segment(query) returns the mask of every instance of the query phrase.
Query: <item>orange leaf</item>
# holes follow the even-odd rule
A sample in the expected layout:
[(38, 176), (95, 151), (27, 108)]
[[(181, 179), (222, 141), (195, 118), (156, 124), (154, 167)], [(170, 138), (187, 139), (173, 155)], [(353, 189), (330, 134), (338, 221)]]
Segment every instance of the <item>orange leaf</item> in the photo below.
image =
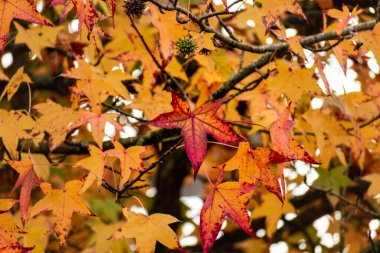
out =
[(183, 251), (179, 243), (177, 235), (173, 231), (168, 225), (179, 221), (174, 217), (166, 214), (156, 213), (149, 216), (139, 213), (133, 212), (127, 208), (123, 208), (123, 215), (127, 218), (127, 222), (120, 228), (114, 233), (113, 238), (136, 238), (136, 244), (137, 252), (142, 253), (151, 253), (155, 251), (155, 246), (157, 241), (171, 249), (177, 249)]
[(80, 192), (81, 193), (85, 192), (94, 182), (97, 182), (99, 188), (102, 183), (103, 176), (104, 172), (105, 160), (105, 155), (100, 149), (95, 146), (91, 145), (89, 145), (88, 150), (89, 148), (90, 157), (81, 160), (73, 165), (73, 167), (79, 167), (87, 169), (89, 173), (82, 188)]
[(290, 111), (290, 103), (289, 105), (276, 121), (272, 123), (269, 129), (273, 145), (275, 151), (279, 152), (280, 154), (293, 160), (299, 160), (303, 161), (307, 163), (317, 163), (299, 143), (290, 137), (290, 131), (294, 123), (291, 118)]
[(51, 26), (51, 23), (40, 14), (36, 10), (27, 0), (0, 0), (0, 14), (1, 12), (0, 19), (0, 54), (3, 52), (8, 36), (11, 23), (14, 18), (16, 18), (43, 25), (47, 25)]
[(31, 136), (24, 130), (28, 128), (35, 122), (29, 117), (16, 111), (11, 111), (9, 112), (0, 108), (0, 136), (5, 147), (9, 153), (12, 159), (17, 159), (17, 147), (19, 139), (27, 139)]
[(221, 142), (236, 142), (245, 140), (232, 130), (232, 128), (226, 123), (215, 115), (217, 111), (224, 101), (223, 98), (203, 105), (192, 111), (186, 101), (179, 97), (179, 96), (176, 92), (172, 91), (172, 106), (174, 111), (162, 114), (148, 122), (152, 125), (169, 129), (178, 128), (182, 129), (181, 133), (184, 139), (185, 148), (188, 156), (194, 169), (194, 176), (195, 178), (206, 154), (207, 142), (206, 134), (209, 134), (217, 140)]
[(322, 93), (316, 81), (313, 77), (315, 71), (315, 67), (309, 69), (303, 68), (290, 68), (286, 61), (277, 60), (276, 63), (279, 74), (275, 78), (271, 80), (268, 86), (268, 90), (270, 90), (273, 96), (280, 96), (283, 94), (285, 94), (289, 100), (294, 102), (296, 104), (299, 100), (304, 94), (313, 95)]
[(48, 183), (41, 183), (40, 187), (45, 195), (41, 200), (39, 200), (31, 210), (30, 214), (30, 218), (35, 216), (42, 212), (51, 210), (53, 214), (53, 228), (57, 235), (59, 241), (59, 245), (61, 249), (65, 246), (66, 240), (71, 224), (71, 218), (74, 212), (76, 212), (86, 216), (94, 216), (94, 214), (90, 211), (82, 198), (79, 194), (79, 192), (83, 185), (83, 182), (76, 180), (66, 182), (64, 190), (52, 189), (52, 186)]
[(21, 246), (17, 239), (17, 234), (23, 232), (15, 223), (12, 216), (8, 213), (4, 213), (12, 207), (16, 201), (11, 199), (0, 199), (0, 253), (19, 253), (28, 252), (34, 248), (32, 247), (25, 248)]
[(31, 193), (33, 187), (40, 184), (40, 181), (35, 171), (33, 157), (32, 159), (31, 155), (29, 151), (28, 156), (29, 160), (23, 161), (18, 161), (6, 160), (8, 164), (20, 174), (18, 179), (13, 187), (12, 192), (17, 188), (21, 186), (20, 201), (20, 205), (21, 219), (24, 226), (27, 218), (28, 206), (29, 206)]
[(99, 147), (102, 147), (104, 135), (105, 135), (105, 126), (106, 122), (108, 122), (115, 126), (116, 130), (119, 131), (123, 131), (123, 127), (118, 123), (114, 119), (120, 115), (116, 114), (106, 113), (103, 114), (100, 112), (87, 111), (83, 110), (84, 111), (79, 111), (80, 117), (80, 119), (73, 123), (69, 128), (71, 130), (88, 123), (91, 127), (91, 132), (93, 137), (95, 141)]
[(72, 123), (80, 119), (80, 114), (72, 109), (73, 108), (64, 107), (48, 99), (46, 103), (40, 103), (33, 107), (35, 109), (43, 115), (37, 119), (35, 126), (33, 129), (32, 134), (35, 135), (39, 133), (43, 133), (45, 131), (49, 133), (50, 146), (49, 147), (51, 151), (64, 142), (67, 134), (70, 130), (68, 126)]
[(130, 99), (129, 93), (127, 89), (122, 82), (122, 80), (132, 79), (133, 78), (129, 75), (120, 71), (112, 71), (106, 74), (105, 71), (99, 67), (93, 66), (83, 60), (77, 60), (79, 68), (71, 68), (65, 73), (61, 76), (78, 79), (76, 85), (71, 91), (78, 94), (84, 95), (88, 98), (91, 106), (94, 107), (98, 106), (109, 96), (120, 96), (126, 99)]
[[(216, 239), (217, 236), (222, 226), (223, 221), (227, 217), (234, 221), (237, 224), (248, 234), (253, 237), (255, 236), (251, 226), (251, 221), (245, 208), (246, 203), (243, 203), (240, 197), (250, 192), (254, 189), (254, 185), (249, 183), (227, 182), (222, 184), (214, 185), (203, 206), (201, 211), (200, 222), (200, 232), (204, 253), (209, 252)], [(218, 181), (219, 181), (223, 178), (220, 177)]]
[(268, 33), (271, 28), (276, 22), (280, 15), (288, 11), (301, 17), (306, 20), (306, 17), (303, 12), (297, 1), (293, 0), (259, 0), (259, 1), (262, 5), (262, 10), (264, 14), (262, 18), (264, 24), (266, 28), (266, 33)]
[(60, 5), (64, 4), (65, 6), (61, 13), (61, 23), (65, 19), (71, 10), (75, 7), (76, 11), (76, 16), (79, 20), (79, 33), (83, 32), (81, 31), (84, 23), (89, 31), (87, 37), (89, 40), (91, 32), (96, 31), (100, 35), (105, 36), (109, 36), (103, 32), (99, 26), (99, 21), (107, 18), (100, 14), (96, 9), (92, 1), (90, 0), (85, 1), (81, 0), (69, 0), (65, 1), (59, 0), (52, 0), (49, 5), (51, 6)]
[(107, 156), (117, 157), (120, 161), (121, 165), (120, 164), (121, 172), (121, 179), (119, 185), (120, 188), (127, 182), (130, 177), (132, 170), (139, 171), (144, 170), (144, 164), (141, 158), (142, 153), (147, 149), (142, 146), (133, 146), (125, 149), (120, 142), (113, 142), (115, 149), (105, 151), (104, 154)]
[(335, 9), (331, 9), (325, 12), (329, 16), (340, 20), (339, 24), (336, 31), (339, 36), (342, 32), (344, 28), (346, 28), (350, 20), (354, 17), (359, 15), (363, 11), (362, 9), (358, 9), (358, 6), (357, 6), (353, 9), (351, 13), (350, 12), (349, 8), (345, 5), (343, 3), (342, 9), (344, 10), (342, 11)]
[(274, 164), (286, 162), (292, 160), (288, 158), (283, 156), (275, 151), (268, 148), (262, 147), (255, 148), (251, 149), (248, 142), (241, 142), (238, 150), (236, 154), (230, 160), (226, 162), (224, 169), (228, 171), (228, 170), (239, 169), (239, 182), (254, 183), (256, 184), (258, 182), (262, 185), (269, 191), (276, 195), (281, 201), (283, 200), (280, 187), (278, 181), (278, 177), (273, 173), (269, 167), (270, 164)]

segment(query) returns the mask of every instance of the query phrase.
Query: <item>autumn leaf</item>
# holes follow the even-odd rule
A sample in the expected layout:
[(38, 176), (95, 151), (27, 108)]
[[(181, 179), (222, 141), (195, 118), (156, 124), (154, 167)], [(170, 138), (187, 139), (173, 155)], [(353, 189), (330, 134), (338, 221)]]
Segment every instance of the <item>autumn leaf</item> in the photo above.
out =
[(0, 252), (3, 253), (12, 253), (10, 252), (19, 253), (28, 252), (34, 248), (32, 247), (22, 247), (17, 239), (17, 234), (24, 232), (18, 227), (14, 221), (12, 216), (8, 213), (6, 213), (14, 204), (17, 201), (10, 199), (0, 199)]
[(182, 36), (186, 35), (186, 31), (176, 22), (172, 22), (175, 18), (176, 13), (167, 13), (164, 15), (160, 13), (159, 9), (155, 6), (150, 6), (149, 9), (152, 15), (151, 19), (154, 26), (159, 32), (159, 40), (158, 47), (160, 51), (160, 55), (162, 60), (162, 65), (164, 69), (171, 60), (174, 54), (174, 43)]
[(17, 159), (17, 147), (19, 139), (27, 139), (32, 137), (24, 130), (31, 129), (35, 122), (28, 116), (16, 111), (7, 111), (0, 108), (0, 136), (5, 147), (9, 153), (12, 159)]
[(275, 151), (268, 148), (263, 147), (259, 147), (251, 149), (248, 142), (241, 142), (238, 149), (237, 153), (225, 164), (224, 170), (228, 171), (230, 170), (239, 169), (239, 182), (246, 183), (255, 184), (258, 182), (269, 191), (276, 195), (282, 202), (282, 198), (283, 199), (279, 183), (278, 182), (278, 177), (272, 171), (269, 166), (271, 164), (276, 164), (286, 162), (292, 159), (283, 156)]
[(41, 115), (37, 120), (35, 126), (32, 131), (32, 135), (36, 135), (45, 131), (49, 133), (49, 147), (51, 151), (57, 147), (64, 142), (66, 136), (70, 130), (69, 127), (70, 124), (79, 120), (81, 115), (76, 111), (72, 110), (74, 108), (64, 107), (48, 99), (45, 103), (41, 103), (34, 106), (33, 108), (37, 110)]
[(290, 132), (295, 122), (291, 119), (290, 108), (291, 102), (285, 110), (276, 121), (271, 124), (269, 128), (271, 138), (274, 150), (284, 156), (289, 158), (293, 160), (299, 160), (303, 161), (307, 163), (312, 163), (317, 164), (314, 160), (300, 144), (290, 136)]
[(203, 252), (205, 253), (209, 252), (216, 239), (217, 236), (222, 226), (223, 221), (227, 217), (234, 221), (237, 224), (248, 234), (253, 237), (255, 236), (251, 226), (251, 221), (245, 208), (246, 203), (243, 203), (243, 200), (239, 198), (252, 191), (255, 187), (254, 184), (234, 182), (227, 182), (220, 184), (222, 177), (219, 177), (217, 184), (213, 185), (213, 189), (209, 194), (201, 210), (200, 223), (200, 232), (203, 248)]
[(377, 23), (373, 29), (372, 31), (364, 31), (364, 32), (357, 35), (354, 37), (360, 42), (358, 43), (363, 43), (363, 48), (369, 51), (373, 51), (372, 52), (379, 63), (380, 59), (380, 42), (379, 44), (380, 36), (380, 23)]
[(7, 100), (10, 101), (13, 96), (17, 91), (18, 90), (21, 83), (24, 82), (28, 83), (28, 85), (32, 83), (32, 81), (28, 75), (29, 74), (24, 73), (24, 68), (22, 65), (11, 78), (3, 91), (3, 92), (0, 97), (0, 101), (7, 93)]
[(271, 28), (276, 22), (280, 15), (288, 11), (301, 17), (306, 20), (306, 17), (298, 3), (294, 0), (260, 0), (257, 2), (260, 2), (262, 6), (262, 12), (264, 13), (262, 17), (262, 20), (266, 28), (266, 33), (268, 33)]
[(140, 156), (142, 155), (146, 148), (142, 146), (133, 146), (125, 149), (120, 142), (113, 141), (114, 149), (108, 150), (103, 153), (107, 156), (116, 157), (120, 160), (121, 175), (121, 179), (119, 185), (120, 189), (128, 180), (133, 170), (136, 171), (140, 171), (144, 170), (144, 164)]
[(373, 174), (369, 174), (361, 178), (364, 179), (362, 180), (368, 181), (371, 183), (367, 191), (367, 194), (371, 196), (375, 196), (379, 194), (380, 194), (380, 185), (379, 187), (380, 174), (378, 173), (371, 173)]
[(86, 96), (89, 100), (92, 107), (98, 107), (109, 96), (119, 96), (125, 99), (130, 99), (129, 92), (121, 81), (131, 79), (133, 78), (131, 76), (118, 70), (119, 71), (113, 71), (106, 73), (101, 67), (97, 66), (93, 66), (83, 60), (78, 59), (78, 68), (71, 68), (65, 73), (61, 75), (64, 77), (79, 79), (76, 84), (72, 89), (72, 92), (82, 95), (82, 94)]
[(69, 231), (71, 223), (71, 218), (74, 213), (79, 213), (86, 216), (92, 216), (94, 215), (88, 208), (79, 193), (83, 185), (83, 182), (77, 180), (73, 180), (66, 183), (63, 190), (56, 189), (52, 189), (51, 184), (42, 182), (40, 186), (45, 196), (34, 205), (30, 212), (30, 218), (34, 217), (42, 212), (51, 210), (53, 214), (53, 227), (55, 231), (59, 241), (59, 245), (61, 249), (64, 247)]
[[(121, 227), (122, 222), (117, 222), (108, 224), (101, 221), (101, 219), (96, 219), (86, 222), (86, 223), (91, 229), (94, 233), (90, 239), (87, 245), (93, 245), (95, 252), (125, 252), (127, 246), (127, 241), (123, 239), (115, 240), (110, 239), (117, 229)], [(120, 251), (120, 246), (123, 247)], [(115, 250), (119, 248), (119, 251)]]
[(276, 63), (279, 74), (275, 78), (271, 80), (267, 88), (272, 92), (272, 96), (280, 96), (283, 94), (285, 94), (289, 100), (297, 104), (300, 98), (305, 94), (310, 95), (314, 95), (321, 94), (321, 90), (318, 85), (316, 81), (313, 77), (315, 70), (315, 66), (309, 69), (303, 68), (290, 68), (285, 61), (278, 60)]
[(61, 22), (65, 20), (70, 11), (75, 7), (76, 11), (76, 16), (79, 20), (78, 29), (81, 34), (83, 25), (87, 26), (88, 32), (87, 38), (90, 39), (90, 34), (95, 30), (99, 35), (104, 36), (108, 36), (99, 26), (98, 22), (106, 18), (100, 13), (96, 9), (94, 3), (90, 0), (86, 1), (78, 0), (69, 0), (65, 1), (59, 0), (54, 0), (50, 2), (50, 6), (60, 5), (65, 4), (64, 8), (61, 13)]
[(203, 105), (192, 111), (186, 101), (179, 97), (177, 93), (173, 91), (172, 94), (172, 106), (174, 111), (162, 114), (150, 121), (148, 124), (169, 129), (178, 128), (182, 129), (181, 133), (184, 139), (184, 143), (187, 154), (194, 169), (194, 176), (195, 178), (206, 154), (207, 142), (206, 134), (209, 134), (217, 140), (221, 142), (236, 142), (244, 140), (244, 139), (234, 132), (229, 125), (215, 115), (217, 111), (224, 101), (224, 99), (220, 99)]
[(154, 252), (157, 241), (167, 247), (171, 249), (183, 250), (179, 244), (178, 237), (168, 225), (179, 221), (174, 217), (169, 215), (158, 213), (153, 214), (148, 216), (140, 213), (136, 213), (125, 207), (123, 211), (124, 216), (127, 218), (127, 222), (114, 233), (113, 238), (136, 238), (136, 244), (137, 252), (142, 253), (150, 253)]
[(326, 14), (331, 17), (338, 19), (339, 19), (339, 24), (336, 30), (336, 31), (339, 36), (342, 32), (344, 28), (346, 28), (350, 20), (355, 17), (362, 13), (363, 11), (362, 9), (358, 9), (358, 6), (356, 6), (351, 13), (349, 9), (344, 3), (342, 7), (343, 10), (342, 11), (335, 9), (331, 9), (326, 11)]
[(105, 125), (107, 121), (114, 126), (117, 131), (124, 131), (123, 127), (118, 123), (115, 120), (116, 117), (120, 115), (116, 114), (108, 113), (101, 113), (100, 110), (95, 111), (95, 110), (90, 111), (84, 110), (80, 110), (82, 111), (78, 111), (80, 118), (76, 121), (70, 125), (69, 129), (72, 130), (76, 128), (85, 124), (90, 124), (91, 128), (91, 133), (95, 141), (99, 147), (102, 147), (104, 135), (105, 135)]
[(266, 231), (267, 236), (271, 239), (277, 228), (277, 224), (280, 219), (282, 215), (289, 213), (295, 213), (296, 211), (292, 204), (288, 200), (289, 198), (283, 202), (281, 207), (281, 204), (275, 196), (271, 194), (263, 194), (260, 200), (260, 204), (256, 205), (252, 213), (252, 218), (255, 219), (262, 217), (265, 217)]
[(17, 30), (17, 34), (15, 40), (15, 44), (25, 43), (32, 52), (41, 60), (43, 59), (41, 52), (42, 50), (48, 47), (54, 47), (56, 43), (57, 35), (63, 28), (62, 26), (57, 27), (53, 27), (43, 26), (42, 27), (36, 26), (32, 26), (27, 29), (15, 21), (14, 24)]
[(89, 173), (86, 178), (85, 182), (80, 192), (81, 193), (85, 192), (94, 182), (97, 182), (97, 186), (99, 187), (101, 186), (103, 177), (105, 164), (105, 154), (100, 149), (95, 146), (91, 145), (88, 146), (90, 157), (81, 160), (73, 165), (73, 167), (78, 167), (83, 168), (89, 171)]
[(8, 164), (20, 174), (18, 179), (14, 185), (12, 192), (19, 187), (21, 187), (20, 200), (20, 205), (21, 219), (24, 226), (27, 218), (28, 208), (30, 202), (31, 192), (33, 187), (40, 184), (40, 181), (35, 171), (33, 157), (32, 159), (31, 155), (29, 151), (28, 156), (29, 160), (19, 161), (6, 160)]
[(45, 253), (46, 251), (45, 250), (48, 244), (50, 235), (52, 231), (50, 227), (50, 221), (48, 217), (43, 216), (39, 216), (32, 219), (28, 220), (24, 228), (25, 233), (22, 234), (22, 245), (27, 246), (34, 247), (32, 253)]
[(0, 214), (7, 212), (10, 208), (14, 207), (13, 206), (17, 201), (18, 200), (10, 199), (0, 199)]
[(38, 24), (51, 26), (51, 23), (40, 14), (37, 11), (27, 0), (0, 0), (0, 24), (1, 22), (0, 30), (0, 54), (2, 53), (6, 44), (8, 36), (11, 23), (14, 18), (25, 20), (29, 22), (37, 23)]
[(272, 29), (271, 31), (277, 36), (287, 42), (289, 46), (289, 49), (298, 56), (304, 59), (306, 59), (306, 58), (303, 47), (302, 46), (299, 41), (303, 38), (300, 36), (294, 36), (287, 38), (285, 29), (277, 30)]

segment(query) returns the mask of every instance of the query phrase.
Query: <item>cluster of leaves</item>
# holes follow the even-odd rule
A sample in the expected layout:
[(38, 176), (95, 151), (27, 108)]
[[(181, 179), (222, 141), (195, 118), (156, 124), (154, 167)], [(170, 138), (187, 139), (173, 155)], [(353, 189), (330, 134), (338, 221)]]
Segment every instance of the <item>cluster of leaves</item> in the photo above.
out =
[[(54, 250), (71, 249), (92, 252), (131, 252), (126, 240), (140, 252), (154, 252), (157, 242), (171, 249), (184, 251), (172, 224), (179, 221), (179, 213), (150, 215), (135, 212), (136, 205), (154, 205), (145, 195), (155, 176), (170, 165), (168, 160), (181, 150), (182, 140), (189, 162), (181, 167), (193, 167), (192, 180), (205, 179), (205, 200), (199, 215), (199, 236), (204, 252), (210, 252), (227, 217), (250, 236), (255, 236), (252, 220), (264, 216), (267, 240), (262, 252), (266, 251), (276, 234), (276, 227), (283, 214), (297, 211), (286, 182), (302, 185), (304, 177), (286, 178), (284, 169), (294, 168), (296, 160), (309, 164), (309, 170), (317, 171), (319, 178), (311, 188), (327, 197), (328, 214), (337, 209), (342, 213), (350, 212), (360, 223), (335, 219), (340, 231), (347, 231), (347, 243), (350, 235), (367, 228), (368, 218), (380, 218), (374, 195), (380, 193), (376, 181), (379, 177), (378, 163), (380, 130), (379, 76), (370, 71), (374, 61), (380, 62), (379, 47), (380, 25), (369, 15), (370, 11), (345, 5), (339, 10), (316, 1), (315, 8), (323, 9), (323, 32), (306, 37), (287, 35), (287, 18), (292, 17), (302, 24), (308, 18), (295, 0), (256, 0), (253, 6), (241, 1), (215, 6), (212, 1), (195, 3), (128, 0), (124, 2), (113, 0), (53, 0), (49, 1), (17, 0), (0, 0), (0, 53), (17, 55), (12, 66), (0, 71), (0, 78), (5, 85), (1, 95), (0, 128), (2, 162), (0, 212), (0, 252), (43, 252), (47, 248)], [(338, 95), (328, 71), (328, 59), (335, 58), (345, 76), (355, 68), (361, 87), (360, 91)], [(306, 234), (310, 251), (314, 250), (315, 241), (304, 228), (326, 213), (316, 213), (308, 224), (301, 224), (300, 232)], [(288, 243), (298, 243), (300, 236), (289, 232)], [(212, 150), (229, 153), (212, 160)], [(317, 110), (311, 105), (320, 99), (324, 103)], [(257, 244), (256, 238), (249, 246), (240, 246), (248, 251)], [(340, 250), (346, 246), (342, 232)], [(356, 250), (354, 242), (350, 242), (350, 253)], [(176, 177), (177, 173), (171, 171), (165, 178)], [(363, 246), (370, 244), (364, 233)], [(76, 218), (74, 212), (89, 218)], [(120, 223), (122, 212), (127, 221)], [(305, 207), (300, 206), (298, 211), (301, 215)], [(269, 38), (274, 44), (266, 45)]]

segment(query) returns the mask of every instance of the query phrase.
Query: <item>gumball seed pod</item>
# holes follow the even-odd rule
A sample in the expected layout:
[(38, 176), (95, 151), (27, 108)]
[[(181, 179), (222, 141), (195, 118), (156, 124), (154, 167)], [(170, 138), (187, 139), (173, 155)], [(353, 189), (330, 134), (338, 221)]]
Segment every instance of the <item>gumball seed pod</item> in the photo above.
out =
[(188, 36), (183, 36), (185, 37), (181, 37), (176, 43), (176, 47), (177, 53), (186, 57), (190, 56), (194, 54), (198, 47), (197, 43), (192, 37)]
[(145, 2), (141, 0), (125, 0), (124, 3), (124, 9), (125, 13), (129, 16), (136, 17), (140, 17), (145, 9)]

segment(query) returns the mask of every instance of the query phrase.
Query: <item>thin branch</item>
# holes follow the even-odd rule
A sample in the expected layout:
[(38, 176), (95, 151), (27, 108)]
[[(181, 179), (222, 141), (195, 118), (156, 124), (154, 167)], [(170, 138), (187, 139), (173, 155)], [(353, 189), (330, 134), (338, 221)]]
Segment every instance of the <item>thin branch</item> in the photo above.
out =
[[(204, 24), (202, 20), (186, 9), (180, 6), (173, 6), (164, 4), (156, 0), (148, 0), (152, 3), (162, 9), (169, 11), (177, 11), (187, 16), (195, 23), (199, 26), (202, 31), (209, 33), (213, 33), (217, 39), (235, 48), (254, 53), (259, 53), (263, 54), (269, 52), (280, 51), (288, 49), (288, 43), (284, 42), (271, 45), (267, 45), (257, 46), (239, 42), (229, 37), (224, 35), (213, 28)], [(339, 36), (336, 31), (324, 32), (309, 36), (305, 37), (304, 39), (300, 40), (300, 44), (303, 46), (311, 45), (318, 42), (330, 40), (335, 40), (352, 34), (358, 32), (366, 30), (372, 30), (376, 23), (376, 21), (372, 21), (368, 22), (364, 22), (354, 26), (350, 26), (345, 28)]]
[(330, 45), (320, 48), (315, 48), (305, 45), (303, 46), (304, 48), (313, 52), (323, 52), (331, 50), (331, 49), (340, 44), (343, 40), (342, 38), (340, 39), (336, 42)]
[(141, 122), (147, 122), (147, 120), (134, 116), (133, 114), (127, 113), (121, 109), (117, 107), (107, 104), (103, 102), (102, 104), (103, 106), (108, 108), (109, 109), (113, 110), (125, 116), (130, 117), (137, 120)]
[[(233, 40), (238, 41), (238, 40), (234, 35), (231, 29), (227, 25), (221, 18), (218, 14), (216, 17), (219, 23)], [(212, 2), (210, 5), (210, 8), (213, 13), (215, 12), (215, 9)]]
[(230, 12), (226, 10), (222, 11), (214, 12), (207, 14), (206, 14), (200, 17), (199, 20), (202, 21), (205, 19), (210, 18), (216, 16), (224, 15), (228, 15), (238, 13), (241, 11), (231, 12)]
[(149, 54), (156, 65), (171, 81), (175, 86), (182, 96), (188, 100), (185, 92), (182, 87), (174, 77), (164, 69), (163, 69), (161, 65), (156, 58), (153, 53), (150, 49), (144, 38), (135, 24), (133, 20), (134, 19), (129, 16), (128, 16), (131, 23), (132, 28), (134, 29), (142, 42), (145, 48)]
[[(276, 69), (274, 69), (269, 71), (265, 74), (260, 76), (261, 77), (250, 82), (243, 87), (239, 89), (238, 90), (237, 92), (232, 95), (228, 97), (224, 103), (227, 103), (233, 99), (237, 96), (245, 92), (253, 90), (258, 87), (263, 80), (267, 78), (268, 78), (270, 73)], [(256, 71), (257, 72), (261, 70)]]
[(170, 154), (179, 146), (182, 141), (182, 139), (179, 141), (164, 153), (154, 162), (147, 168), (143, 171), (135, 178), (131, 181), (124, 184), (122, 188), (119, 192), (120, 193), (119, 196), (120, 196), (125, 192), (129, 190), (135, 183), (139, 182), (144, 175), (156, 167), (164, 158)]
[(210, 99), (208, 100), (213, 100), (224, 97), (230, 90), (234, 88), (237, 83), (238, 83), (246, 77), (259, 69), (269, 63), (272, 58), (273, 54), (273, 53), (270, 52), (265, 54), (260, 58), (256, 60), (244, 67), (240, 69), (237, 73), (232, 75), (221, 87), (212, 94)]
[(380, 214), (371, 210), (368, 209), (342, 196), (341, 195), (334, 192), (331, 189), (327, 190), (312, 186), (308, 184), (307, 183), (306, 177), (305, 176), (304, 182), (309, 188), (315, 191), (323, 192), (324, 193), (333, 196), (337, 198), (345, 204), (350, 205), (358, 209), (364, 213), (365, 214), (374, 218), (380, 219)]
[(371, 119), (366, 122), (365, 122), (358, 127), (362, 128), (365, 127), (378, 120), (379, 118), (380, 120), (380, 114), (375, 117)]

